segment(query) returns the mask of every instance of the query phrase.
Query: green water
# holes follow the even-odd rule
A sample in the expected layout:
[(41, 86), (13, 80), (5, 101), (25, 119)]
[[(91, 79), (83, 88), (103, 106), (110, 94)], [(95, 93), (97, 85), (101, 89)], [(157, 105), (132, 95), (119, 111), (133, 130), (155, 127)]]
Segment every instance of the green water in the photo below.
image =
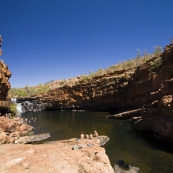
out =
[[(109, 114), (105, 112), (88, 112), (90, 111), (83, 112), (61, 111), (45, 111), (41, 112), (31, 112), (23, 113), (21, 117), (26, 117), (31, 120), (30, 125), (34, 126), (36, 134), (41, 133), (45, 133), (50, 132), (52, 137), (42, 142), (57, 140), (73, 138), (75, 137), (79, 139), (81, 132), (87, 133), (88, 134), (96, 129), (100, 135), (105, 135), (110, 137), (109, 142), (104, 146), (111, 162), (111, 164), (116, 163), (120, 164), (125, 169), (129, 165), (137, 166), (141, 169), (140, 173), (173, 173), (173, 142), (167, 142), (158, 140), (150, 133), (145, 133), (135, 130), (128, 121), (120, 120), (116, 120), (104, 118)], [(37, 118), (34, 123), (34, 119)]]

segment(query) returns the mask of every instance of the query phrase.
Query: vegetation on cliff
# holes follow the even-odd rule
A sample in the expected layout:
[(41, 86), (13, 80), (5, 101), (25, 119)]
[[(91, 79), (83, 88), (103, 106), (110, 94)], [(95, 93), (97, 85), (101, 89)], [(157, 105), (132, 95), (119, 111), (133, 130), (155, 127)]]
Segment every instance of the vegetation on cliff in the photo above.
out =
[(9, 96), (12, 97), (24, 97), (34, 95), (45, 92), (49, 90), (49, 86), (48, 85), (40, 84), (38, 86), (30, 87), (28, 85), (22, 88), (11, 88), (9, 92)]
[[(147, 61), (151, 61), (150, 64), (151, 68), (150, 69), (150, 73), (156, 71), (158, 67), (162, 64), (161, 59), (157, 59), (162, 52), (162, 48), (159, 46), (155, 46), (155, 50), (154, 50), (153, 54), (148, 54), (146, 50), (142, 53), (139, 49), (137, 49), (138, 53), (136, 57), (137, 58), (127, 60), (125, 61), (121, 61), (120, 63), (113, 65), (108, 68), (104, 69), (100, 68), (94, 72), (90, 71), (88, 75), (85, 74), (74, 78), (69, 79), (59, 80), (56, 81), (52, 80), (44, 84), (40, 84), (36, 86), (32, 87), (26, 86), (22, 88), (12, 88), (9, 92), (9, 96), (12, 97), (24, 97), (36, 95), (40, 93), (46, 92), (52, 89), (70, 85), (71, 86), (76, 85), (80, 83), (86, 83), (91, 82), (102, 76), (106, 76), (108, 74), (114, 76), (118, 76), (120, 73), (120, 71), (128, 71), (126, 70), (133, 72), (136, 68), (142, 64), (146, 63)], [(124, 76), (127, 80), (130, 76), (128, 74), (124, 74)], [(106, 82), (105, 80), (106, 85), (111, 82), (110, 81)], [(153, 57), (156, 57), (153, 62)]]
[(17, 115), (16, 103), (12, 102), (10, 102), (8, 106), (8, 109), (12, 115), (13, 116)]
[[(154, 56), (155, 57), (158, 58), (162, 52), (162, 47), (158, 46), (155, 46), (155, 50), (154, 50), (153, 54), (148, 54), (145, 49), (144, 53), (143, 51), (143, 56), (139, 49), (137, 49), (138, 53), (136, 58), (127, 60), (125, 61), (121, 61), (120, 63), (113, 65), (108, 68), (103, 70), (104, 69), (99, 68), (96, 72), (89, 71), (89, 75), (82, 75), (80, 79), (77, 81), (75, 81), (75, 84), (85, 82), (90, 82), (96, 77), (97, 79), (97, 77), (106, 75), (108, 73), (112, 73), (113, 75), (117, 75), (120, 73), (116, 73), (116, 72), (124, 70), (132, 69), (132, 71), (136, 68), (142, 64), (147, 63), (145, 62), (152, 60)], [(153, 62), (151, 61), (151, 68), (152, 70), (161, 65), (161, 61), (160, 59)], [(127, 75), (126, 78), (128, 78)]]

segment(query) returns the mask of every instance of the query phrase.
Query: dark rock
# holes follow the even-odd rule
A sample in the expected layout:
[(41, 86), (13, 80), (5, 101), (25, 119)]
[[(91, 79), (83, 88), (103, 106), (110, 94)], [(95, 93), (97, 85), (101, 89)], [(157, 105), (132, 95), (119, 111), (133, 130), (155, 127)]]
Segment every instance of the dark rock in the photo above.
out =
[(51, 138), (50, 133), (46, 133), (44, 134), (40, 134), (28, 136), (21, 137), (17, 140), (15, 142), (16, 144), (19, 143), (21, 144), (22, 142), (22, 144), (31, 143), (38, 141), (39, 141), (49, 138), (50, 136)]

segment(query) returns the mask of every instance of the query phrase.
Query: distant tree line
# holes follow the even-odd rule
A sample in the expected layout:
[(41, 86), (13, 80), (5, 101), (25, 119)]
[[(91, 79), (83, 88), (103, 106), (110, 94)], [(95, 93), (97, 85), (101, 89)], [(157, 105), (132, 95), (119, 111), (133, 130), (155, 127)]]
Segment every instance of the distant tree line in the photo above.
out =
[(45, 92), (49, 90), (50, 90), (48, 85), (43, 84), (39, 84), (39, 85), (33, 87), (29, 87), (27, 84), (25, 87), (21, 88), (11, 88), (9, 91), (9, 96), (12, 97), (23, 97), (30, 96)]

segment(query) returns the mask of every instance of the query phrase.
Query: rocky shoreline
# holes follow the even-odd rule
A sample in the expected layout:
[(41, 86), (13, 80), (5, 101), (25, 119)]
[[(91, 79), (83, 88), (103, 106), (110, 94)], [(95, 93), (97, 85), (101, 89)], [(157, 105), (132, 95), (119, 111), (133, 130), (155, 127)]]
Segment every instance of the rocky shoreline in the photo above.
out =
[[(109, 159), (105, 152), (105, 149), (100, 146), (104, 145), (109, 139), (109, 138), (105, 136), (101, 136), (95, 137), (91, 139), (85, 139), (75, 138), (67, 140), (55, 141), (35, 145), (23, 143), (30, 143), (34, 141), (41, 140), (50, 136), (50, 134), (37, 135), (33, 135), (33, 127), (23, 122), (23, 119), (19, 118), (12, 119), (4, 117), (0, 117), (0, 125), (1, 129), (0, 134), (0, 139), (1, 143), (0, 148), (0, 172), (4, 173), (23, 172), (28, 173), (32, 172), (36, 172), (69, 173), (82, 173), (86, 172), (95, 173), (127, 173), (131, 171), (138, 173), (139, 168), (129, 166), (129, 171), (124, 171), (117, 165), (111, 166)], [(28, 134), (32, 134), (29, 137)], [(36, 138), (38, 140), (33, 140)]]
[(50, 136), (50, 134), (49, 133), (43, 134), (34, 135), (34, 128), (31, 126), (27, 124), (25, 120), (19, 117), (17, 118), (8, 118), (4, 116), (1, 116), (0, 119), (0, 144), (16, 144), (21, 143), (19, 144), (31, 143), (37, 141), (38, 141), (49, 138)]
[[(72, 150), (72, 146), (74, 145), (74, 139), (70, 139), (72, 140), (57, 141), (53, 143), (36, 145), (26, 144), (13, 144), (1, 145), (0, 150), (0, 173), (15, 173), (22, 172), (26, 173), (35, 172), (56, 173), (54, 172), (61, 173), (82, 173), (86, 172), (95, 173), (124, 173), (132, 171), (135, 173), (139, 172), (139, 168), (134, 167), (130, 167), (130, 171), (124, 171), (117, 165), (114, 166), (114, 169), (111, 165), (108, 157), (105, 152), (105, 148), (99, 147), (99, 145), (87, 146), (83, 148), (76, 150)], [(86, 141), (82, 141), (83, 145)]]
[[(82, 111), (86, 110), (107, 111), (113, 112), (113, 114), (107, 118), (129, 119), (133, 126), (139, 130), (152, 132), (157, 138), (167, 140), (173, 141), (173, 89), (173, 44), (170, 45), (166, 46), (163, 53), (159, 55), (154, 55), (142, 64), (124, 69), (119, 70), (107, 71), (98, 75), (94, 76), (89, 80), (85, 76), (79, 80), (72, 83), (73, 84), (68, 83), (43, 93), (24, 98), (18, 98), (18, 102), (29, 101), (43, 104), (47, 110), (65, 110)], [(67, 158), (77, 165), (74, 170), (81, 172), (98, 172), (98, 170), (102, 171), (97, 167), (103, 167), (102, 169), (106, 172), (116, 171), (119, 173), (128, 172), (121, 170), (116, 164), (113, 170), (103, 148), (98, 145), (87, 146), (87, 144), (79, 144), (86, 146), (78, 150), (72, 150), (72, 146), (68, 147), (66, 145), (70, 143), (68, 142), (59, 141), (51, 144), (31, 145), (22, 145), (25, 143), (31, 143), (34, 141), (41, 140), (49, 137), (51, 134), (45, 134), (34, 136), (33, 133), (34, 131), (32, 127), (25, 123), (20, 118), (12, 119), (0, 117), (0, 143), (5, 152), (2, 150), (1, 154), (8, 157), (4, 161), (5, 157), (1, 157), (2, 164), (1, 167), (2, 172), (10, 172), (14, 167), (19, 173), (23, 169), (26, 173), (37, 169), (31, 166), (35, 163), (23, 162), (30, 154), (34, 159), (40, 151), (40, 155), (37, 156), (45, 158), (45, 165), (41, 164), (37, 171), (40, 172), (42, 169), (49, 172), (56, 172), (56, 165), (51, 171), (51, 162), (47, 161), (46, 155), (52, 161), (51, 159), (58, 161), (55, 159), (61, 160), (61, 156), (59, 159), (60, 152), (69, 153), (67, 154), (61, 154), (65, 156), (64, 161), (70, 165)], [(1, 113), (7, 112), (9, 103), (8, 92), (10, 85), (8, 81), (11, 75), (11, 73), (6, 65), (0, 61), (1, 77), (1, 96), (0, 105)], [(11, 158), (10, 151), (14, 149), (14, 156), (18, 154), (20, 147), (22, 152), (26, 153), (27, 157), (22, 156)], [(92, 154), (94, 153), (99, 158), (98, 151), (106, 158), (103, 159), (92, 159), (96, 157)], [(49, 153), (43, 153), (47, 150), (53, 152), (54, 150), (57, 155), (52, 157)], [(57, 168), (64, 171), (64, 162)], [(138, 172), (140, 169), (133, 167), (128, 168), (134, 171)], [(27, 153), (28, 149), (29, 146), (34, 152)], [(84, 155), (87, 158), (83, 158), (84, 162), (78, 162)], [(75, 159), (71, 152), (76, 153)], [(69, 167), (66, 168), (73, 170), (73, 166)], [(61, 146), (62, 152), (57, 146)], [(70, 150), (64, 151), (66, 147), (69, 149)], [(97, 160), (102, 160), (99, 164)], [(84, 151), (90, 149), (90, 151)], [(106, 159), (106, 162), (102, 161)], [(86, 161), (88, 158), (89, 162)]]

